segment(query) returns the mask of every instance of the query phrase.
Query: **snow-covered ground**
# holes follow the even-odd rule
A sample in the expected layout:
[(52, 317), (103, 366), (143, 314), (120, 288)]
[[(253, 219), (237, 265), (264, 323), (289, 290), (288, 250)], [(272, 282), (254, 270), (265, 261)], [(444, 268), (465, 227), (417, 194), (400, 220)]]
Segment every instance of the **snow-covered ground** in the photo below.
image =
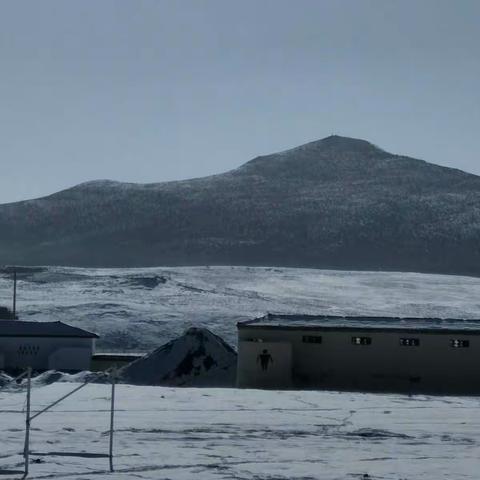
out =
[[(189, 389), (119, 385), (117, 389), (117, 401), (115, 447), (115, 474), (108, 473), (108, 458), (43, 457), (33, 454), (32, 461), (41, 458), (45, 463), (33, 463), (30, 468), (32, 479), (176, 479), (243, 479), (247, 480), (340, 479), (442, 480), (478, 479), (480, 444), (479, 398), (438, 397), (359, 394), (327, 392), (287, 392), (223, 389)], [(32, 422), (31, 451), (36, 452), (75, 452), (108, 453), (109, 385), (90, 385)], [(21, 468), (23, 441), (25, 391), (17, 393), (0, 391), (0, 464), (1, 468)], [(47, 386), (36, 386), (32, 391), (32, 408), (37, 410), (73, 388), (73, 384), (57, 383)]]
[[(101, 335), (98, 345), (99, 350), (126, 350), (149, 351), (178, 336), (191, 326), (207, 327), (233, 345), (237, 344), (235, 323), (271, 312), (284, 313), (393, 315), (473, 318), (480, 318), (480, 279), (468, 277), (398, 273), (331, 271), (307, 269), (237, 267), (204, 267), (117, 269), (91, 269), (48, 267), (32, 273), (20, 275), (18, 290), (18, 310), (23, 320), (59, 320), (91, 330)], [(9, 277), (0, 275), (0, 304), (11, 305), (12, 284)]]
[[(480, 451), (480, 398), (433, 397), (323, 392), (281, 392), (228, 389), (117, 386), (115, 474), (109, 474), (107, 458), (60, 457), (31, 455), (33, 460), (41, 459), (44, 463), (32, 463), (30, 478), (57, 479), (227, 479), (264, 480), (308, 479), (477, 480)], [(181, 334), (187, 327), (203, 325), (235, 345), (235, 322), (270, 312), (387, 315), (480, 318), (480, 278), (401, 273), (347, 272), (276, 268), (222, 267), (127, 269), (84, 269), (50, 267), (20, 275), (18, 308), (22, 320), (60, 320), (100, 333), (99, 349), (150, 350)], [(109, 385), (92, 384), (33, 422), (31, 450), (35, 452), (74, 452), (107, 453), (108, 445)], [(22, 461), (25, 391), (0, 390), (0, 469), (20, 469)], [(35, 381), (32, 399), (34, 412), (75, 387), (72, 383), (59, 382), (47, 386)], [(0, 304), (10, 304), (12, 281), (0, 275)]]

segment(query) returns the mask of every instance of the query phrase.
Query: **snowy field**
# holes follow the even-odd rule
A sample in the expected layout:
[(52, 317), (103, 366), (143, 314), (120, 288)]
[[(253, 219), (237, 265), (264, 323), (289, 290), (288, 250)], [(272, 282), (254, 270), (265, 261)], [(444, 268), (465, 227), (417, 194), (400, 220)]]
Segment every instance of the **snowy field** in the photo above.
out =
[[(108, 473), (108, 458), (52, 457), (32, 456), (32, 460), (42, 459), (45, 463), (31, 463), (31, 479), (153, 479), (212, 479), (277, 480), (338, 479), (445, 480), (478, 479), (480, 448), (479, 398), (438, 397), (358, 394), (327, 392), (277, 392), (225, 389), (182, 389), (155, 387), (137, 387), (121, 385), (117, 389), (117, 402), (115, 448), (115, 473)], [(73, 452), (108, 453), (109, 385), (90, 385), (32, 423), (31, 451), (36, 452)], [(21, 468), (23, 441), (25, 391), (16, 393), (0, 391), (0, 464), (3, 469)], [(32, 409), (37, 410), (73, 388), (74, 384), (58, 383), (32, 389)]]
[[(122, 269), (88, 269), (49, 267), (21, 275), (18, 288), (18, 310), (22, 320), (60, 320), (101, 334), (97, 350), (112, 351), (117, 350), (148, 351), (183, 333), (190, 326), (205, 326), (232, 344), (236, 344), (236, 322), (262, 315), (269, 311), (279, 313), (348, 314), (449, 317), (468, 318), (480, 318), (480, 279), (468, 277), (396, 273), (334, 271), (306, 269), (236, 267), (201, 267)], [(11, 305), (12, 285), (8, 276), (0, 275), (0, 304)]]
[[(108, 459), (34, 455), (30, 479), (184, 479), (305, 480), (310, 479), (477, 480), (480, 461), (480, 398), (435, 397), (323, 392), (275, 392), (227, 389), (183, 389), (118, 385), (114, 474), (108, 473)], [(480, 318), (480, 278), (401, 273), (349, 272), (275, 268), (219, 267), (128, 269), (87, 269), (48, 267), (20, 274), (18, 310), (23, 320), (60, 320), (100, 333), (99, 350), (149, 350), (181, 334), (188, 326), (205, 326), (235, 345), (236, 322), (271, 312), (287, 313), (352, 314)], [(108, 453), (109, 386), (91, 385), (33, 422), (31, 450), (36, 453), (61, 452)], [(22, 464), (25, 391), (0, 390), (0, 469), (20, 469)], [(34, 412), (75, 387), (72, 383), (34, 384), (32, 403)], [(0, 275), (0, 304), (10, 304), (12, 286), (9, 277)]]

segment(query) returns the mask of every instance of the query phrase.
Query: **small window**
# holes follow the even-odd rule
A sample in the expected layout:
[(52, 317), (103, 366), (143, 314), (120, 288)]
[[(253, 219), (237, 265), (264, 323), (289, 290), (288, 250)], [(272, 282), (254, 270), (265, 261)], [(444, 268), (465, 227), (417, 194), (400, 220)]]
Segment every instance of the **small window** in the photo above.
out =
[(311, 336), (307, 335), (302, 337), (302, 342), (305, 343), (313, 343), (318, 344), (322, 343), (322, 337), (320, 336)]
[(450, 342), (451, 347), (454, 348), (468, 348), (469, 346), (469, 340), (451, 339)]
[(352, 337), (352, 344), (357, 345), (369, 345), (373, 342), (372, 341), (371, 337)]
[(264, 340), (261, 338), (248, 338), (244, 341), (249, 342), (253, 342), (262, 343)]
[(23, 356), (34, 356), (38, 354), (40, 349), (40, 347), (36, 345), (20, 345), (17, 350), (17, 354)]
[(403, 346), (411, 346), (416, 347), (420, 345), (420, 340), (417, 338), (400, 338), (400, 345)]

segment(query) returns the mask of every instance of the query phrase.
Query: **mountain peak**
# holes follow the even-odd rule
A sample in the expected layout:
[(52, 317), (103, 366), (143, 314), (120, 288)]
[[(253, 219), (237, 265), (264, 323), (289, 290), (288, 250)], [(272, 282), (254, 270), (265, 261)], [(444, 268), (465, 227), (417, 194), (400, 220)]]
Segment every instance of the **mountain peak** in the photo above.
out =
[(302, 178), (308, 181), (322, 181), (333, 178), (337, 179), (370, 176), (375, 169), (383, 164), (385, 159), (394, 156), (365, 140), (336, 135), (333, 135), (314, 141), (283, 151), (270, 155), (257, 157), (236, 170), (236, 174), (259, 175), (270, 178), (284, 177), (289, 179)]
[(119, 185), (123, 183), (122, 182), (106, 179), (96, 179), (98, 180), (93, 180), (84, 182), (77, 185), (76, 184), (76, 188), (99, 188), (114, 187)]
[(322, 144), (331, 146), (340, 147), (366, 147), (370, 148), (379, 149), (375, 145), (368, 141), (363, 139), (360, 139), (333, 134), (318, 141), (322, 143)]
[(286, 154), (299, 152), (303, 151), (307, 152), (320, 151), (338, 151), (364, 153), (385, 153), (385, 151), (365, 140), (337, 135), (331, 135), (322, 139), (314, 141), (280, 152), (280, 154)]

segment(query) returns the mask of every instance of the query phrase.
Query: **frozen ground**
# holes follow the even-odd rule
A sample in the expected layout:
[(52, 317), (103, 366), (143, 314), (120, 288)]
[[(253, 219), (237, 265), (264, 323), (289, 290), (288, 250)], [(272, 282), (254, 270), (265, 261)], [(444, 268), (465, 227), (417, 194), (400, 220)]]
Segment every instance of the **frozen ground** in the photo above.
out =
[[(179, 335), (189, 326), (205, 326), (232, 344), (236, 344), (236, 322), (264, 314), (268, 311), (278, 313), (351, 314), (480, 318), (480, 282), (478, 278), (407, 273), (356, 272), (277, 268), (220, 267), (148, 268), (140, 269), (89, 269), (48, 267), (20, 275), (18, 294), (18, 307), (21, 318), (27, 320), (60, 320), (100, 333), (99, 350), (128, 350), (149, 351)], [(9, 277), (0, 275), (0, 304), (11, 304), (12, 285)]]
[[(478, 479), (480, 444), (479, 398), (416, 397), (322, 392), (283, 392), (224, 389), (184, 389), (153, 387), (139, 387), (120, 385), (117, 390), (117, 403), (115, 447), (115, 474), (108, 473), (108, 460), (104, 458), (43, 457), (33, 454), (32, 461), (42, 457), (44, 463), (31, 464), (31, 479), (153, 479), (201, 479), (288, 480), (326, 479), (455, 480)], [(106, 453), (108, 449), (108, 410), (109, 386), (91, 385), (33, 422), (31, 451), (36, 452), (73, 452)], [(23, 447), (24, 405), (25, 393), (2, 392), (0, 396), (0, 467), (4, 468), (21, 468), (22, 458), (19, 454)], [(73, 388), (72, 384), (58, 383), (32, 389), (32, 407), (37, 410)]]

